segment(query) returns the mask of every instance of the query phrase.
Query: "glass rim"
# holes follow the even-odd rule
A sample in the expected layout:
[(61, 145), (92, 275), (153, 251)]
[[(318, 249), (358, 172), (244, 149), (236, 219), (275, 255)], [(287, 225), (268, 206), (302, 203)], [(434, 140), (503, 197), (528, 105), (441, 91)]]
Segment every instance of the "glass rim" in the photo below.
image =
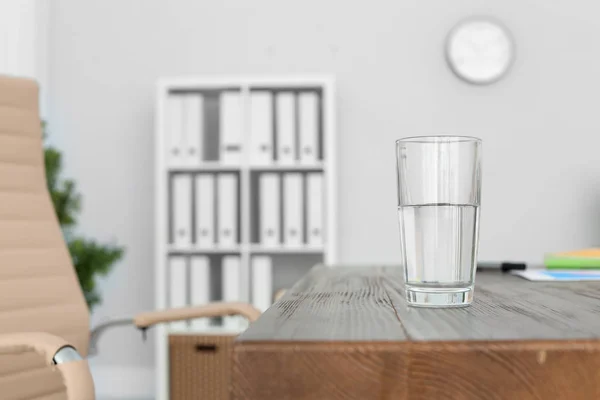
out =
[(424, 135), (422, 136), (414, 136), (397, 139), (396, 142), (397, 144), (404, 143), (450, 143), (471, 142), (480, 143), (483, 141), (481, 139), (473, 136), (447, 135)]

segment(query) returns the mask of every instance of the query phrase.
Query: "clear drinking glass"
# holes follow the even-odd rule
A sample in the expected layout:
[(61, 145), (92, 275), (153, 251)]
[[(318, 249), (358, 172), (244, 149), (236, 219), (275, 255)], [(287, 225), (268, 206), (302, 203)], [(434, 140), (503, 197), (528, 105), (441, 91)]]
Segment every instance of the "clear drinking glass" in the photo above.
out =
[(473, 137), (447, 136), (424, 136), (399, 139), (396, 143), (398, 204), (398, 212), (402, 253), (404, 267), (406, 296), (408, 305), (426, 307), (452, 307), (467, 306), (472, 302), (478, 249), (481, 182), (481, 140)]

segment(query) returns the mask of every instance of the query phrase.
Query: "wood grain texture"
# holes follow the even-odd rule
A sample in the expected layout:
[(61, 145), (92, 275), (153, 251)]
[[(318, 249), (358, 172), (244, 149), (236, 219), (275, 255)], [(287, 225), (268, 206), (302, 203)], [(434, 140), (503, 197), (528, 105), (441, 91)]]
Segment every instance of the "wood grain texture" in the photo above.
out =
[(544, 400), (548, 399), (567, 400), (575, 399), (580, 400), (600, 398), (600, 343), (596, 341), (556, 342), (513, 342), (414, 342), (410, 344), (406, 399), (415, 400), (435, 399), (486, 400)]
[(228, 400), (232, 366), (232, 345), (235, 337), (227, 335), (176, 335), (169, 335), (169, 364), (170, 400)]
[(459, 399), (463, 400), (593, 399), (600, 398), (600, 282), (554, 283), (532, 282), (516, 277), (493, 272), (478, 272), (474, 302), (471, 307), (459, 309), (424, 309), (407, 307), (404, 297), (401, 269), (392, 267), (346, 268), (317, 267), (293, 287), (237, 340), (234, 347), (233, 398), (242, 400), (293, 399)]
[(254, 324), (242, 334), (241, 341), (260, 340), (279, 340), (312, 341), (331, 340), (342, 341), (367, 339), (372, 341), (385, 340), (402, 340), (406, 339), (389, 296), (383, 282), (384, 270), (380, 268), (370, 269), (348, 269), (314, 268), (278, 301), (261, 316), (260, 323)]
[(390, 342), (368, 343), (357, 346), (355, 342), (338, 343), (304, 343), (297, 345), (286, 343), (253, 343), (235, 348), (232, 393), (232, 399), (242, 400), (267, 399), (290, 399), (315, 400), (341, 399), (348, 400), (389, 399), (406, 399), (408, 370), (406, 350)]
[(473, 304), (469, 307), (450, 309), (429, 309), (408, 307), (404, 298), (402, 275), (400, 270), (387, 269), (384, 273), (383, 281), (392, 303), (411, 341), (412, 340), (539, 340), (592, 339), (600, 338), (600, 282), (532, 282), (516, 276), (494, 272), (479, 272), (476, 277), (476, 285)]

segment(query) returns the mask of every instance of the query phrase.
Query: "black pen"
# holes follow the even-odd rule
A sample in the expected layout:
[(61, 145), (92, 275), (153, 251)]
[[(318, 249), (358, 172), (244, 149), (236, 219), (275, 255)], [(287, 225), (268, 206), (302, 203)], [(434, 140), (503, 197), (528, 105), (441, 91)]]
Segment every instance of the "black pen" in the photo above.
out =
[(503, 272), (508, 272), (514, 270), (527, 270), (527, 265), (523, 262), (477, 262), (477, 271), (484, 270), (500, 270)]

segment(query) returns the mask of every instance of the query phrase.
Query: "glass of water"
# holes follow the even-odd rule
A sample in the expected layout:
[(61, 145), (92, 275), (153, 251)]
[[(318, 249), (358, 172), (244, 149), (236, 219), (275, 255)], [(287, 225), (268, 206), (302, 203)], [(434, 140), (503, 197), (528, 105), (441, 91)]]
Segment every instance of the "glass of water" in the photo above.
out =
[(425, 307), (454, 307), (467, 306), (472, 302), (478, 249), (481, 182), (481, 140), (477, 138), (456, 136), (425, 136), (400, 139), (396, 143), (398, 206), (401, 245), (404, 268), (406, 297), (409, 305)]

